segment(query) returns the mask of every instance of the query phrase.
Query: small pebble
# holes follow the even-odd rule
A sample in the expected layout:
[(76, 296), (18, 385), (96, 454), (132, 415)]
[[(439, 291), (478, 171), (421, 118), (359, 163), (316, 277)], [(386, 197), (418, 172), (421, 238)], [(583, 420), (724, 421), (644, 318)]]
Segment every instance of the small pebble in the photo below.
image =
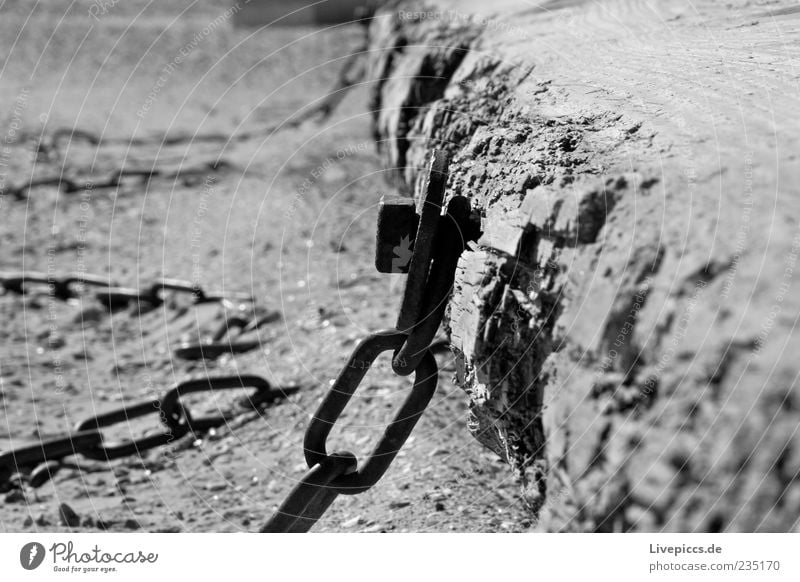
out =
[(407, 501), (395, 501), (390, 503), (389, 503), (388, 507), (391, 509), (400, 509), (408, 506), (412, 504), (411, 503)]
[(366, 522), (362, 516), (357, 516), (346, 521), (342, 522), (341, 527), (346, 529), (353, 528)]
[(59, 511), (60, 523), (68, 527), (78, 527), (80, 524), (80, 518), (76, 512), (68, 505), (66, 503), (62, 503), (59, 507)]
[(35, 521), (36, 525), (41, 526), (46, 526), (51, 525), (51, 523), (44, 514), (40, 514), (36, 519)]
[(129, 519), (124, 522), (123, 527), (130, 530), (136, 530), (141, 528), (141, 525), (135, 520), (133, 519)]
[(64, 347), (66, 344), (66, 340), (63, 335), (55, 333), (51, 333), (47, 339), (48, 345), (51, 349), (58, 349)]
[(30, 527), (34, 522), (32, 516), (28, 515), (23, 522), (23, 527)]
[(75, 323), (93, 323), (98, 322), (105, 317), (107, 312), (104, 308), (95, 306), (90, 306), (75, 315), (74, 320)]
[(221, 491), (226, 489), (227, 488), (227, 484), (223, 482), (220, 482), (216, 483), (208, 483), (205, 485), (205, 489), (209, 491)]

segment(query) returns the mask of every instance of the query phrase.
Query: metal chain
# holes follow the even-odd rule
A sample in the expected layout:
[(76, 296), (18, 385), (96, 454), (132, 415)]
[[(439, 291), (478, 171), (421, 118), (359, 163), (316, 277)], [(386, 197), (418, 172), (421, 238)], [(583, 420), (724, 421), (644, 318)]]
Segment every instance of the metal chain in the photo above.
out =
[(238, 330), (237, 338), (259, 328), (263, 325), (274, 322), (282, 316), (278, 311), (271, 311), (249, 318), (235, 314), (228, 317), (224, 321), (209, 339), (196, 343), (185, 342), (173, 350), (173, 354), (178, 358), (190, 360), (207, 359), (214, 359), (224, 354), (232, 354), (241, 353), (258, 348), (261, 344), (260, 340), (240, 341), (234, 341), (230, 334), (232, 330)]
[(101, 276), (79, 273), (75, 273), (59, 277), (54, 277), (45, 273), (27, 271), (18, 273), (0, 273), (0, 285), (7, 292), (22, 294), (26, 293), (26, 287), (33, 285), (44, 285), (48, 286), (52, 295), (62, 300), (66, 300), (79, 296), (76, 287), (96, 287), (107, 288), (116, 284), (112, 281)]
[[(447, 176), (448, 157), (442, 152), (435, 152), (427, 177), (421, 215), (418, 220), (409, 219), (405, 205), (398, 205), (404, 224), (416, 229), (414, 247), (397, 328), (371, 334), (358, 345), (314, 414), (305, 432), (304, 453), (309, 469), (260, 531), (267, 533), (299, 533), (309, 531), (340, 494), (350, 495), (362, 493), (376, 484), (386, 472), (426, 408), (437, 388), (438, 368), (431, 349), (437, 343), (434, 338), (443, 318), (447, 300), (452, 288), (458, 259), (468, 241), (477, 237), (478, 229), (470, 220), (469, 201), (462, 197), (454, 197), (448, 205), (446, 217), (440, 217)], [(393, 369), (399, 376), (416, 375), (411, 391), (368, 458), (359, 468), (354, 454), (347, 452), (327, 453), (327, 438), (348, 403), (377, 357), (387, 351), (393, 352)], [(384, 225), (396, 236), (402, 235), (390, 219), (379, 223), (378, 254), (394, 247), (380, 233)], [(377, 256), (376, 265), (387, 264), (386, 257)]]
[[(345, 59), (334, 83), (327, 95), (283, 122), (254, 130), (234, 134), (216, 133), (184, 133), (157, 135), (150, 137), (108, 137), (78, 128), (58, 128), (46, 137), (36, 140), (37, 159), (41, 160), (58, 161), (63, 160), (62, 142), (84, 142), (95, 147), (118, 145), (128, 147), (154, 146), (161, 148), (168, 146), (187, 145), (206, 143), (228, 144), (266, 138), (279, 131), (297, 128), (309, 121), (321, 122), (329, 118), (348, 92), (362, 80), (366, 72), (365, 58), (368, 48), (366, 37), (364, 43)], [(112, 170), (105, 179), (94, 181), (65, 176), (63, 171), (47, 177), (37, 178), (0, 191), (19, 201), (26, 200), (31, 189), (43, 186), (55, 186), (59, 191), (69, 194), (89, 190), (116, 188), (122, 185), (124, 179), (132, 178), (138, 180), (140, 186), (147, 185), (152, 179), (159, 178), (175, 180), (196, 178), (229, 169), (231, 164), (218, 158), (192, 167), (169, 171), (155, 167), (130, 169), (122, 167)], [(366, 25), (371, 15), (365, 12), (362, 22)]]
[[(19, 474), (32, 467), (28, 483), (34, 487), (42, 486), (57, 470), (64, 458), (80, 454), (87, 459), (109, 461), (122, 457), (139, 455), (150, 449), (167, 445), (189, 433), (200, 434), (229, 422), (233, 416), (221, 414), (196, 418), (182, 402), (182, 397), (193, 393), (233, 389), (254, 388), (253, 392), (239, 404), (255, 410), (295, 393), (300, 389), (296, 387), (273, 388), (266, 379), (252, 375), (206, 378), (179, 383), (158, 398), (132, 404), (125, 404), (119, 408), (86, 419), (76, 424), (74, 431), (69, 434), (12, 450), (0, 454), (0, 485), (7, 485), (15, 473)], [(160, 433), (114, 443), (106, 443), (101, 429), (153, 414), (158, 416), (167, 429)]]
[[(305, 432), (304, 451), (309, 470), (297, 484), (267, 523), (261, 528), (262, 532), (308, 532), (340, 494), (351, 495), (365, 492), (380, 480), (409, 436), (435, 393), (438, 380), (438, 369), (432, 350), (435, 335), (443, 318), (448, 295), (451, 291), (458, 259), (468, 241), (477, 237), (478, 228), (470, 221), (469, 202), (463, 197), (452, 197), (442, 218), (441, 211), (447, 177), (447, 156), (436, 151), (427, 176), (420, 220), (407, 222), (418, 228), (397, 328), (371, 334), (358, 345), (314, 414)], [(31, 474), (31, 482), (44, 483), (58, 467), (53, 463), (79, 453), (89, 459), (108, 460), (164, 445), (191, 432), (205, 431), (228, 421), (224, 415), (195, 418), (182, 403), (182, 396), (202, 391), (249, 387), (257, 388), (251, 401), (269, 402), (287, 395), (287, 390), (273, 390), (265, 380), (256, 376), (191, 380), (176, 386), (158, 399), (132, 405), (84, 420), (72, 434), (0, 454), (0, 483), (7, 480), (13, 470), (38, 465)], [(359, 468), (356, 456), (349, 452), (327, 453), (327, 438), (348, 403), (378, 356), (387, 351), (393, 352), (393, 370), (400, 376), (415, 374), (413, 387), (366, 461)], [(161, 304), (161, 291), (168, 290), (192, 294), (196, 303), (219, 300), (184, 282), (162, 279), (144, 291), (109, 287), (98, 293), (111, 305), (133, 300)], [(105, 444), (100, 429), (148, 414), (156, 410), (167, 429), (162, 433), (111, 445)], [(0, 278), (4, 289), (24, 292), (25, 283), (53, 282), (51, 278), (22, 276)], [(217, 332), (209, 345), (213, 346), (234, 326), (243, 330), (256, 323), (234, 318), (226, 321), (224, 329)], [(186, 356), (197, 355), (197, 346), (187, 346)], [(61, 286), (69, 292), (69, 282)], [(202, 345), (198, 354), (205, 356)]]
[(157, 308), (164, 303), (164, 291), (191, 295), (194, 304), (218, 303), (231, 306), (234, 302), (255, 302), (251, 295), (236, 293), (224, 295), (220, 292), (207, 292), (201, 287), (189, 281), (163, 278), (142, 289), (120, 287), (114, 282), (104, 277), (82, 273), (75, 273), (62, 276), (55, 276), (45, 273), (30, 271), (14, 273), (0, 272), (0, 286), (6, 292), (25, 294), (31, 285), (46, 285), (51, 295), (62, 300), (68, 300), (79, 296), (78, 288), (96, 287), (102, 289), (94, 294), (97, 300), (111, 309), (127, 306), (131, 302), (145, 303)]

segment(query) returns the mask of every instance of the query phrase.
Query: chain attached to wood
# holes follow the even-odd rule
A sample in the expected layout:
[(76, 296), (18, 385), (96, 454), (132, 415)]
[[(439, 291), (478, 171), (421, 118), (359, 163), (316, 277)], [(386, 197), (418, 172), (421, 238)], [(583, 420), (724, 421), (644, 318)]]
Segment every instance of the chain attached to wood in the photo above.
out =
[[(432, 350), (442, 342), (433, 340), (442, 321), (460, 256), (468, 241), (477, 239), (480, 230), (471, 217), (468, 199), (458, 196), (451, 198), (442, 217), (448, 160), (444, 152), (435, 152), (426, 179), (418, 217), (409, 216), (409, 203), (383, 204), (379, 221), (376, 265), (384, 273), (387, 265), (396, 266), (387, 252), (399, 257), (411, 252), (408, 268), (391, 268), (390, 272), (409, 273), (396, 328), (371, 334), (359, 343), (314, 414), (305, 432), (304, 453), (309, 469), (261, 531), (266, 532), (308, 532), (340, 494), (351, 495), (367, 491), (382, 478), (411, 433), (435, 393), (439, 372)], [(253, 375), (195, 380), (179, 384), (158, 399), (130, 405), (82, 421), (71, 434), (0, 454), (0, 485), (7, 483), (16, 470), (34, 467), (27, 479), (38, 486), (50, 479), (64, 458), (78, 454), (93, 460), (111, 460), (167, 444), (190, 433), (198, 433), (222, 425), (229, 419), (224, 415), (196, 417), (184, 406), (183, 397), (191, 393), (249, 387), (256, 388), (249, 404), (261, 405), (287, 396), (298, 388), (274, 389), (263, 379)], [(392, 351), (392, 368), (399, 376), (416, 375), (410, 392), (371, 453), (360, 467), (352, 452), (327, 452), (327, 437), (376, 359), (385, 351)], [(110, 307), (135, 301), (161, 305), (164, 291), (192, 294), (195, 303), (226, 300), (220, 295), (211, 295), (187, 282), (164, 279), (143, 290), (112, 287), (108, 281), (82, 276), (56, 280), (43, 274), (0, 275), (3, 289), (23, 293), (28, 284), (47, 283), (56, 293), (69, 298), (75, 293), (72, 283), (104, 287), (97, 296)], [(135, 418), (157, 413), (166, 431), (119, 443), (105, 444), (101, 429)], [(206, 345), (184, 347), (183, 357), (206, 357), (233, 326), (246, 330), (255, 329), (260, 321), (232, 318)]]
[[(362, 493), (376, 484), (385, 473), (412, 431), (434, 394), (438, 379), (438, 368), (431, 350), (452, 288), (458, 259), (468, 241), (477, 238), (480, 228), (471, 220), (469, 202), (465, 197), (455, 197), (449, 201), (445, 218), (441, 213), (447, 179), (448, 157), (443, 151), (434, 154), (426, 179), (420, 217), (411, 216), (408, 203), (383, 205), (379, 216), (375, 266), (382, 272), (409, 273), (396, 329), (371, 334), (358, 345), (314, 414), (305, 432), (304, 451), (309, 470), (260, 531), (268, 533), (297, 533), (309, 531), (339, 494), (351, 495)], [(359, 468), (354, 454), (347, 452), (327, 453), (327, 438), (348, 403), (378, 356), (385, 351), (393, 352), (393, 370), (400, 376), (415, 374), (414, 383), (409, 394), (366, 461)], [(408, 268), (398, 267), (396, 259), (408, 251), (412, 245), (413, 250)]]

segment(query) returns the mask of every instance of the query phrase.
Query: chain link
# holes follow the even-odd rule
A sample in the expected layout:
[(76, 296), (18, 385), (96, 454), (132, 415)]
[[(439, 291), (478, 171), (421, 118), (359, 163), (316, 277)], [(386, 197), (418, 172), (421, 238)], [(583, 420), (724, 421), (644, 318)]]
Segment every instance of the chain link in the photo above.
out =
[[(189, 294), (192, 298), (192, 302), (197, 305), (216, 302), (228, 305), (232, 304), (232, 299), (219, 293), (208, 293), (199, 286), (191, 282), (173, 279), (160, 279), (148, 287), (141, 289), (118, 287), (111, 287), (96, 293), (97, 299), (106, 306), (114, 308), (127, 306), (130, 302), (145, 303), (153, 307), (158, 307), (164, 303), (164, 290), (179, 294)], [(243, 294), (237, 294), (232, 297), (237, 301), (254, 302), (254, 297)]]
[[(358, 494), (372, 487), (384, 474), (408, 437), (431, 399), (436, 389), (438, 371), (436, 362), (432, 354), (427, 351), (416, 369), (416, 376), (412, 390), (370, 455), (358, 471), (332, 481), (331, 486), (340, 494)], [(327, 458), (326, 445), (327, 437), (376, 358), (385, 351), (395, 351), (405, 342), (407, 335), (392, 329), (369, 336), (359, 344), (313, 416), (305, 433), (304, 446), (305, 458), (310, 468)]]
[(84, 450), (88, 450), (102, 443), (102, 435), (97, 431), (88, 431), (46, 440), (39, 443), (25, 446), (0, 454), (0, 483), (6, 482), (11, 476), (21, 468), (34, 466), (44, 462), (53, 460), (58, 461), (66, 457), (76, 455)]
[(67, 300), (78, 296), (75, 286), (90, 287), (109, 287), (115, 283), (104, 277), (80, 273), (71, 274), (57, 278), (47, 274), (33, 271), (16, 273), (0, 273), (0, 284), (6, 292), (12, 292), (24, 295), (28, 286), (35, 285), (46, 285), (52, 295), (62, 300)]
[(223, 415), (195, 417), (182, 405), (181, 398), (190, 394), (202, 392), (249, 388), (255, 388), (254, 392), (244, 401), (247, 407), (254, 409), (263, 404), (273, 402), (297, 392), (298, 388), (274, 388), (264, 379), (258, 376), (249, 375), (212, 378), (203, 378), (181, 383), (171, 389), (161, 398), (160, 403), (163, 421), (171, 430), (180, 430), (184, 427), (193, 432), (203, 432), (223, 425), (231, 419)]
[(357, 461), (355, 456), (348, 452), (337, 452), (325, 457), (321, 462), (310, 469), (298, 483), (266, 524), (261, 529), (261, 533), (306, 533), (318, 521), (338, 496), (338, 492), (330, 486), (332, 482), (356, 471)]
[[(167, 445), (188, 433), (188, 425), (176, 423), (171, 425), (166, 423), (169, 429), (155, 435), (150, 435), (120, 443), (107, 444), (102, 440), (94, 446), (82, 448), (80, 452), (84, 457), (95, 460), (111, 460), (128, 456), (138, 455), (153, 448)], [(116, 410), (91, 417), (77, 424), (75, 430), (79, 432), (90, 430), (97, 431), (104, 427), (108, 427), (152, 414), (163, 416), (162, 402), (158, 399), (124, 406)]]
[(78, 288), (98, 287), (102, 289), (94, 294), (98, 300), (108, 307), (115, 308), (127, 306), (132, 301), (146, 303), (156, 307), (164, 303), (164, 291), (170, 291), (175, 293), (192, 295), (193, 304), (220, 303), (229, 307), (236, 302), (255, 302), (255, 297), (242, 293), (223, 294), (219, 292), (208, 292), (198, 285), (188, 281), (164, 278), (156, 280), (152, 285), (143, 289), (120, 287), (113, 281), (105, 277), (83, 273), (74, 273), (58, 277), (35, 271), (12, 273), (0, 272), (0, 286), (6, 292), (25, 294), (30, 286), (41, 285), (47, 286), (51, 295), (62, 300), (66, 300), (79, 297)]
[(191, 360), (206, 359), (214, 359), (224, 354), (242, 353), (259, 347), (262, 343), (258, 340), (242, 341), (244, 340), (234, 341), (232, 337), (222, 340), (234, 330), (238, 330), (236, 338), (255, 330), (268, 323), (272, 323), (281, 317), (280, 313), (276, 311), (271, 311), (264, 314), (255, 316), (251, 318), (236, 314), (227, 317), (209, 340), (196, 343), (184, 342), (172, 352), (179, 358)]
[[(181, 400), (184, 396), (194, 393), (232, 389), (255, 388), (253, 392), (238, 403), (252, 410), (290, 396), (298, 391), (298, 387), (273, 388), (268, 381), (258, 376), (245, 375), (206, 378), (179, 383), (159, 398), (132, 404), (125, 404), (119, 408), (88, 418), (78, 423), (71, 434), (25, 446), (0, 454), (0, 485), (7, 483), (11, 476), (27, 468), (34, 467), (29, 478), (30, 486), (39, 486), (47, 481), (58, 469), (51, 462), (59, 462), (67, 457), (79, 454), (87, 459), (109, 461), (123, 457), (139, 455), (148, 450), (169, 444), (190, 433), (198, 434), (223, 425), (231, 420), (232, 416), (223, 414), (194, 418)], [(163, 432), (121, 442), (105, 443), (101, 429), (147, 416), (156, 414), (167, 429)]]
[[(426, 178), (426, 191), (422, 201), (422, 210), (396, 329), (371, 334), (358, 345), (312, 417), (304, 435), (304, 455), (310, 469), (262, 528), (261, 532), (282, 533), (307, 532), (317, 522), (339, 494), (359, 494), (374, 486), (386, 472), (434, 395), (438, 379), (438, 369), (431, 349), (442, 343), (433, 340), (444, 316), (447, 298), (451, 292), (458, 260), (468, 241), (477, 237), (477, 229), (470, 219), (470, 207), (467, 198), (455, 197), (449, 203), (446, 217), (440, 217), (447, 176), (448, 157), (442, 152), (435, 152)], [(393, 371), (400, 376), (415, 374), (414, 383), (410, 393), (386, 428), (380, 440), (360, 468), (354, 455), (348, 452), (327, 453), (327, 438), (348, 403), (379, 355), (386, 351), (393, 351)]]

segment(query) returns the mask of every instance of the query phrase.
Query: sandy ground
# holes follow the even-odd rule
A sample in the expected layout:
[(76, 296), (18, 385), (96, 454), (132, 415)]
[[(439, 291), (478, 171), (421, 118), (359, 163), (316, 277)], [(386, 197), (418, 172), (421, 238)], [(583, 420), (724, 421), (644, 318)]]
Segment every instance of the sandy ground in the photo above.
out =
[[(258, 414), (242, 412), (229, 424), (197, 442), (188, 437), (172, 446), (110, 463), (73, 459), (42, 488), (6, 489), (0, 511), (2, 531), (64, 531), (58, 508), (65, 503), (78, 514), (81, 531), (256, 531), (304, 471), (302, 435), (307, 419), (359, 339), (373, 331), (393, 326), (401, 286), (371, 266), (377, 201), (388, 190), (372, 143), (366, 86), (353, 91), (331, 119), (239, 142), (131, 145), (127, 138), (187, 133), (235, 135), (278, 124), (326, 93), (343, 58), (360, 44), (360, 30), (354, 27), (234, 30), (224, 15), (226, 6), (207, 2), (169, 2), (169, 7), (141, 2), (115, 3), (94, 19), (89, 2), (37, 4), (10, 1), (0, 5), (0, 45), (6, 58), (0, 71), (4, 187), (42, 176), (63, 174), (94, 181), (119, 168), (198, 169), (195, 175), (65, 194), (52, 187), (34, 188), (24, 200), (2, 197), (2, 270), (40, 270), (57, 275), (77, 270), (107, 276), (127, 285), (142, 286), (160, 276), (184, 278), (212, 289), (253, 293), (259, 308), (279, 310), (281, 318), (246, 337), (260, 341), (260, 349), (203, 363), (174, 358), (171, 349), (184, 340), (207, 335), (223, 320), (220, 306), (192, 306), (184, 296), (170, 296), (161, 308), (106, 311), (90, 293), (65, 303), (41, 290), (0, 296), (4, 329), (0, 367), (0, 450), (61, 434), (85, 417), (160, 394), (177, 381), (209, 375), (258, 374), (278, 386), (300, 385), (300, 392)], [(466, 398), (452, 382), (452, 357), (443, 354), (438, 394), (384, 480), (364, 495), (340, 498), (314, 531), (515, 531), (529, 527), (505, 466), (479, 446), (465, 431)], [(372, 370), (331, 438), (337, 449), (349, 449), (363, 457), (406, 392), (408, 381), (387, 373), (388, 358)], [(77, 139), (62, 141), (58, 152), (36, 152), (36, 143), (60, 129), (77, 127), (119, 141), (98, 147)], [(139, 435), (156, 427), (154, 416), (108, 431), (108, 439)], [(236, 393), (195, 398), (193, 406), (234, 410)], [(221, 161), (222, 170), (208, 173), (206, 163)]]

